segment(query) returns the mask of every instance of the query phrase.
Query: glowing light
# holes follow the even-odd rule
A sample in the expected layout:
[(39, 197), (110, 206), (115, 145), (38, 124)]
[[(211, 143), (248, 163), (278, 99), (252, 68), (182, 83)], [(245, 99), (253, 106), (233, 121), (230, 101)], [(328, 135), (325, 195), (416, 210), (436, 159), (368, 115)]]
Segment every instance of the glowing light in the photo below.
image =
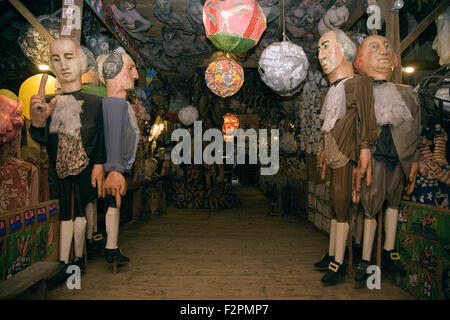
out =
[(407, 73), (412, 73), (416, 70), (415, 69), (414, 67), (407, 67), (403, 68), (403, 71)]
[(39, 70), (43, 71), (47, 71), (49, 70), (49, 66), (44, 64), (41, 64), (38, 66)]

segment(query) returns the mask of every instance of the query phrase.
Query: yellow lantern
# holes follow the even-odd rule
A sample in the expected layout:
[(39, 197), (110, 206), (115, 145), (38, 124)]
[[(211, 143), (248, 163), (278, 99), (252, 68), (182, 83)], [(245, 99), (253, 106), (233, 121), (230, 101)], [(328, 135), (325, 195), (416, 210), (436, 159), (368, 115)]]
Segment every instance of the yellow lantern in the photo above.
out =
[[(19, 91), (19, 98), (23, 103), (23, 114), (26, 118), (30, 120), (30, 110), (29, 105), (31, 96), (38, 93), (40, 82), (43, 74), (39, 74), (32, 76), (25, 80), (22, 84)], [(56, 78), (49, 75), (45, 88), (46, 95), (53, 94), (56, 92), (55, 88)]]

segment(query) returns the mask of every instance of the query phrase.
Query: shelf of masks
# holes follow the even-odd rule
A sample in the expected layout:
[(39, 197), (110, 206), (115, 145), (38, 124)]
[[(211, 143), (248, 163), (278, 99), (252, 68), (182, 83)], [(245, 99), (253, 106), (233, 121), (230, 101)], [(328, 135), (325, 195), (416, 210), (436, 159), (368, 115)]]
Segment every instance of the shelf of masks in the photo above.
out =
[(437, 207), (404, 201), (400, 207), (398, 225), (398, 229), (396, 237), (396, 249), (400, 254), (401, 260), (407, 271), (406, 275), (395, 273), (392, 274), (392, 281), (403, 289), (420, 299), (432, 300), (441, 299), (450, 300), (450, 210)]

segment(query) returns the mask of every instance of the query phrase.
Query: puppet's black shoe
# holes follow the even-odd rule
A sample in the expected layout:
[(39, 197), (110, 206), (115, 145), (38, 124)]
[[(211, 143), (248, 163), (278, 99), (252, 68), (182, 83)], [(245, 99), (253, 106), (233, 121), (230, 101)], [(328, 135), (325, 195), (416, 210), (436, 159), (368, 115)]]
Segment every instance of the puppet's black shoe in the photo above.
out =
[(392, 250), (388, 251), (383, 249), (383, 262), (384, 266), (388, 268), (391, 272), (397, 272), (403, 275), (407, 274), (406, 273), (406, 270), (401, 262), (400, 254), (396, 251)]
[(95, 249), (96, 245), (95, 241), (92, 239), (86, 239), (86, 249), (89, 251), (91, 251)]
[(333, 285), (339, 282), (345, 275), (346, 264), (341, 264), (334, 260), (330, 262), (330, 263), (327, 271), (321, 280), (324, 285)]
[(334, 260), (334, 256), (329, 256), (328, 251), (322, 258), (320, 261), (314, 264), (314, 268), (317, 270), (322, 271), (326, 271), (328, 268), (330, 262)]
[(131, 260), (127, 257), (121, 254), (121, 252), (119, 248), (115, 248), (117, 249), (105, 249), (105, 258), (108, 263), (112, 263), (115, 261), (117, 261), (119, 263), (125, 263), (130, 261)]
[(83, 256), (81, 257), (75, 257), (75, 258), (72, 264), (75, 265), (77, 265), (80, 269), (82, 273), (84, 273), (86, 269), (85, 257)]
[(59, 264), (58, 268), (47, 280), (47, 284), (49, 287), (53, 287), (58, 285), (66, 281), (69, 275), (67, 272), (69, 265), (62, 261), (60, 261)]
[(369, 261), (365, 260), (360, 260), (356, 268), (355, 275), (355, 281), (357, 282), (361, 282), (366, 281), (369, 275), (367, 272), (368, 267), (372, 264)]

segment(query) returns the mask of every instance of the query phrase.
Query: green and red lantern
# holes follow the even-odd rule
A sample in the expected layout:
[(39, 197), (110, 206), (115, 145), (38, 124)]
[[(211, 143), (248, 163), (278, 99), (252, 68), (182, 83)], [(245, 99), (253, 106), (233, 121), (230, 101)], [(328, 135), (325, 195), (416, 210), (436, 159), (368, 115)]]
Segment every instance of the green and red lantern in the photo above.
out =
[(203, 10), (203, 19), (206, 35), (214, 45), (218, 49), (236, 54), (244, 53), (257, 44), (262, 34), (266, 28), (266, 18), (261, 8), (255, 0), (207, 0), (204, 5)]
[(231, 96), (238, 92), (242, 86), (244, 81), (244, 73), (243, 69), (240, 65), (233, 61), (225, 58), (219, 58), (208, 65), (205, 74), (205, 80), (208, 88), (215, 94), (223, 98)]

